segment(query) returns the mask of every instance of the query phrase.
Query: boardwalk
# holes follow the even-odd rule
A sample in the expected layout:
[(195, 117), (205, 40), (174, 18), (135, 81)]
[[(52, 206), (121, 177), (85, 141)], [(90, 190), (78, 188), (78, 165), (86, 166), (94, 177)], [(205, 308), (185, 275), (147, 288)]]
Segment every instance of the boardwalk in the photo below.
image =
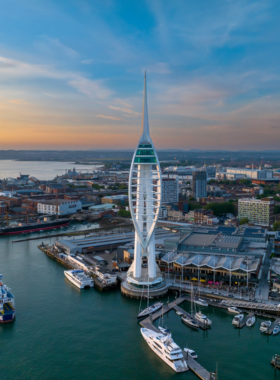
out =
[[(154, 331), (160, 333), (160, 332), (153, 324), (153, 322), (168, 312), (173, 309), (174, 310), (179, 311), (186, 315), (191, 315), (177, 305), (183, 303), (187, 298), (183, 296), (175, 300), (162, 308), (162, 309), (143, 320), (140, 323), (143, 327)], [(215, 379), (215, 374), (214, 376), (204, 368), (195, 360), (191, 358), (183, 351), (184, 357), (191, 371), (195, 373), (201, 380), (210, 380)]]

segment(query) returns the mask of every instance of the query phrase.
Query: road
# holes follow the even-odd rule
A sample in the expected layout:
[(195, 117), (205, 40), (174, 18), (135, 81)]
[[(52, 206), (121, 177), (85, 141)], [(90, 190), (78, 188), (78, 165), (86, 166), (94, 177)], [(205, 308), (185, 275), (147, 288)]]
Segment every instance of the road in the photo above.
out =
[(255, 297), (257, 299), (266, 301), (268, 300), (269, 292), (269, 287), (267, 278), (270, 265), (270, 258), (272, 246), (272, 242), (269, 242), (267, 247), (266, 254), (263, 265), (262, 266), (262, 275), (260, 280), (259, 281), (258, 286), (256, 290)]

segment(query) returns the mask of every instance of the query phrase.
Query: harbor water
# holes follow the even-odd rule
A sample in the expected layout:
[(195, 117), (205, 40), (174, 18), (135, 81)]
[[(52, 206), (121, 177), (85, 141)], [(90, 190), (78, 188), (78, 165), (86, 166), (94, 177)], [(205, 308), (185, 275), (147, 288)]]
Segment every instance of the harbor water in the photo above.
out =
[[(16, 319), (14, 323), (0, 325), (1, 363), (1, 380), (48, 380), (93, 379), (106, 380), (110, 379), (131, 380), (180, 378), (192, 380), (197, 378), (192, 372), (177, 374), (152, 352), (140, 334), (140, 327), (136, 319), (139, 308), (139, 301), (123, 297), (119, 290), (103, 293), (93, 289), (80, 291), (65, 279), (62, 266), (49, 258), (36, 247), (42, 240), (35, 240), (12, 244), (13, 237), (0, 237), (0, 272), (4, 277), (4, 283), (11, 287), (16, 303)], [(183, 324), (179, 316), (172, 311), (164, 317), (163, 325), (171, 329), (174, 339), (182, 348), (187, 346), (198, 353), (198, 362), (208, 370), (214, 370), (218, 362), (219, 380), (266, 379), (280, 379), (280, 371), (275, 371), (269, 362), (275, 353), (280, 354), (280, 335), (274, 337), (261, 334), (259, 330), (260, 317), (253, 328), (235, 329), (231, 323), (233, 316), (222, 310), (209, 307), (201, 309), (212, 319), (212, 328), (207, 331), (194, 331)], [(190, 311), (190, 304), (186, 302), (180, 306)], [(173, 299), (172, 293), (164, 301)], [(45, 243), (49, 243), (56, 238), (50, 238)], [(33, 233), (32, 237), (39, 236)]]

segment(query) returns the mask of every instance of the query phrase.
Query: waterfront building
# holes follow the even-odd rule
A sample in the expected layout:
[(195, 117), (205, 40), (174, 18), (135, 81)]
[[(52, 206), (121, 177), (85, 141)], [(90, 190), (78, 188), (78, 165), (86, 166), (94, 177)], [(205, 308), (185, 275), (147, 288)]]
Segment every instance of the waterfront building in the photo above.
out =
[(162, 203), (177, 203), (179, 199), (179, 184), (178, 177), (174, 178), (162, 178)]
[(203, 170), (199, 171), (194, 171), (192, 174), (192, 189), (193, 197), (197, 199), (206, 198), (207, 196), (207, 189), (206, 191), (207, 183), (207, 172)]
[[(134, 259), (127, 275), (127, 283), (137, 288), (149, 286), (151, 288), (161, 286), (164, 281), (161, 273), (156, 263), (155, 254), (155, 239), (154, 232), (160, 212), (162, 191), (162, 184), (159, 160), (149, 132), (146, 80), (146, 75), (145, 73), (144, 82), (143, 109), (142, 116), (142, 134), (138, 143), (132, 159), (129, 178), (129, 204), (133, 223), (135, 229), (134, 252)], [(143, 267), (142, 262), (144, 257), (148, 259), (148, 269)]]
[(244, 218), (248, 218), (249, 222), (258, 225), (270, 227), (273, 223), (274, 207), (274, 201), (272, 197), (265, 198), (259, 199), (252, 198), (254, 199), (238, 199), (238, 219), (240, 220)]
[(82, 205), (80, 200), (62, 200), (58, 199), (60, 200), (46, 200), (42, 201), (37, 204), (37, 212), (41, 214), (57, 215), (61, 216), (62, 215), (72, 214), (77, 212), (81, 210), (82, 209)]

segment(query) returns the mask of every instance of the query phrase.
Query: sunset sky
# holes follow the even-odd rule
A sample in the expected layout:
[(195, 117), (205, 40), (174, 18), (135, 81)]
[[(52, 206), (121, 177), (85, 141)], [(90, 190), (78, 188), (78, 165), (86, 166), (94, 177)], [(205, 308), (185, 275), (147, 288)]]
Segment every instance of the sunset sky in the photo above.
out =
[(0, 149), (55, 149), (134, 148), (140, 136), (143, 86), (143, 72), (147, 70), (148, 101), (151, 136), (157, 148), (204, 149), (280, 149), (280, 1), (196, 0), (139, 0), (135, 1), (111, 0), (10, 0), (1, 2), (0, 21), (0, 124), (1, 131)]

